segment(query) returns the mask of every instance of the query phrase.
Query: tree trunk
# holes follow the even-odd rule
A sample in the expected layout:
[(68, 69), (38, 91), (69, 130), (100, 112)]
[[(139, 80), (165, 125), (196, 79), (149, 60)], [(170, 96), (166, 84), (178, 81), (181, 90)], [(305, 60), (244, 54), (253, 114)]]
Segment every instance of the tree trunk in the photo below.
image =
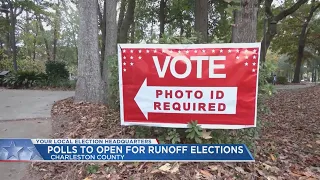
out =
[(235, 35), (236, 31), (235, 33), (236, 24), (235, 26), (236, 20), (236, 10), (233, 10), (233, 22), (231, 32), (231, 41), (229, 42), (233, 42)]
[(208, 8), (209, 4), (207, 0), (196, 0), (195, 3), (195, 31), (201, 34), (201, 37), (200, 42), (208, 42)]
[[(50, 53), (51, 55), (50, 50), (49, 43), (46, 37), (44, 35), (44, 41), (46, 49), (47, 59), (49, 61), (51, 60), (51, 56)], [(41, 17), (38, 17), (38, 21), (39, 27), (42, 33), (45, 34), (45, 30), (44, 29), (41, 21)]]
[(180, 27), (180, 37), (183, 37), (184, 31), (185, 26), (184, 28), (184, 26), (183, 19), (180, 19), (179, 25)]
[(78, 0), (79, 14), (79, 36), (78, 55), (78, 78), (76, 86), (75, 99), (76, 103), (82, 101), (96, 103), (103, 103), (104, 98), (105, 100), (103, 89), (104, 91), (101, 75), (101, 70), (99, 53), (98, 34), (98, 26), (97, 1)]
[(10, 38), (11, 50), (13, 57), (13, 65), (14, 71), (16, 71), (18, 70), (17, 61), (17, 51), (15, 35), (15, 31), (16, 27), (15, 29), (16, 21), (16, 16), (14, 12), (14, 8), (12, 2), (10, 1), (9, 0), (10, 17)]
[(128, 6), (125, 17), (121, 26), (119, 36), (119, 42), (122, 43), (126, 43), (128, 40), (128, 32), (131, 24), (133, 23), (134, 19), (134, 13), (136, 1), (134, 0), (128, 0)]
[(130, 43), (135, 43), (135, 22), (133, 22), (131, 26), (131, 35), (130, 40), (131, 38)]
[[(30, 19), (28, 11), (26, 11), (26, 19), (25, 30), (29, 35), (30, 31), (30, 24), (29, 19)], [(32, 50), (31, 47), (28, 46), (27, 49), (28, 56), (31, 58), (32, 54)]]
[(150, 33), (151, 37), (151, 41), (153, 39), (153, 35), (154, 25), (154, 21), (152, 21)]
[(266, 12), (268, 18), (267, 23), (267, 29), (266, 34), (265, 34), (261, 43), (261, 47), (260, 60), (261, 62), (265, 62), (266, 54), (271, 42), (277, 33), (277, 23), (293, 13), (298, 9), (299, 9), (301, 5), (307, 2), (309, 0), (299, 0), (295, 2), (292, 6), (284, 10), (283, 10), (275, 16), (272, 11), (271, 7), (272, 7), (273, 0), (265, 0), (265, 14)]
[(252, 42), (256, 42), (256, 37), (257, 21), (258, 1), (259, 0), (241, 0), (241, 10), (235, 12), (235, 25), (233, 29), (233, 33), (232, 42), (238, 43), (241, 42), (247, 43)]
[[(11, 32), (10, 34), (10, 28), (9, 28), (6, 35), (6, 42), (7, 54), (9, 57), (11, 53), (11, 49), (10, 51), (11, 47), (10, 36)], [(6, 13), (6, 21), (9, 22), (10, 22), (10, 18), (9, 13)]]
[(102, 42), (101, 47), (101, 62), (103, 62), (105, 58), (105, 54), (106, 38), (106, 8), (107, 0), (104, 0), (103, 15), (103, 16), (101, 20), (101, 27), (100, 27), (102, 34), (102, 39), (101, 37)]
[(312, 70), (312, 75), (311, 76), (312, 82), (315, 82), (315, 69)]
[[(261, 62), (265, 62), (266, 54), (269, 47), (271, 43), (271, 42), (275, 36), (276, 35), (276, 31), (271, 30), (270, 26), (270, 22), (266, 33), (261, 43), (261, 47), (260, 60)], [(273, 25), (276, 26), (276, 24)]]
[(192, 31), (191, 33), (191, 29), (190, 25), (191, 27), (189, 20), (186, 25), (186, 36), (187, 38), (191, 37)]
[(61, 17), (59, 8), (60, 3), (59, 0), (58, 0), (58, 4), (56, 5), (59, 6), (55, 8), (57, 8), (56, 11), (54, 22), (54, 32), (53, 47), (53, 54), (52, 54), (54, 62), (56, 59), (57, 49), (58, 35), (59, 37), (60, 27), (60, 15)]
[(36, 29), (35, 36), (33, 38), (33, 61), (35, 61), (36, 55), (36, 46), (37, 38), (39, 30), (38, 31), (39, 28), (38, 21), (36, 21)]
[[(3, 50), (3, 43), (0, 39), (0, 49)], [(3, 58), (3, 54), (0, 54), (0, 62)]]
[(320, 5), (319, 3), (316, 7), (314, 4), (315, 4), (315, 0), (313, 0), (312, 3), (313, 4), (311, 7), (309, 14), (304, 23), (302, 27), (302, 29), (299, 37), (298, 48), (298, 53), (295, 70), (294, 74), (294, 78), (292, 82), (295, 83), (300, 83), (300, 77), (299, 79), (300, 71), (304, 54), (304, 50), (307, 37), (307, 29), (309, 22), (310, 22), (313, 15), (316, 10), (316, 9), (320, 7)]
[(300, 73), (302, 61), (304, 48), (305, 44), (305, 39), (302, 39), (302, 37), (299, 38), (298, 55), (296, 65), (294, 73), (294, 77), (292, 82), (295, 83), (300, 83)]
[(167, 0), (161, 0), (160, 2), (159, 17), (160, 27), (159, 25), (160, 31), (159, 38), (160, 40), (163, 36), (165, 29), (165, 12), (166, 4)]
[(125, 13), (127, 1), (125, 0), (121, 0), (120, 9), (119, 15), (118, 18), (117, 33), (118, 40), (119, 42), (120, 31), (123, 21)]
[[(117, 62), (116, 56), (117, 58), (117, 27), (116, 14), (117, 0), (108, 0), (107, 3), (106, 8), (104, 13), (106, 14), (106, 42), (105, 56), (106, 58), (103, 64), (103, 80), (105, 84), (105, 91), (108, 92), (110, 84), (108, 80), (110, 76), (112, 76), (111, 72), (108, 69), (108, 62), (113, 60)], [(110, 98), (106, 99), (109, 100), (109, 99)]]

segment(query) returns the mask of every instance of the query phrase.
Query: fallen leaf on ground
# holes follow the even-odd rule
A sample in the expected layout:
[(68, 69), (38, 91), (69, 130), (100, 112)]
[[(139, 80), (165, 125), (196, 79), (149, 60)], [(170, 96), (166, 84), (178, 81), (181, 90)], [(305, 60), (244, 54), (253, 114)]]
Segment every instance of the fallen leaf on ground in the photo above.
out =
[(200, 170), (200, 172), (204, 177), (208, 179), (212, 179), (213, 177), (213, 175), (209, 172), (205, 170)]
[(270, 171), (274, 173), (277, 173), (281, 170), (279, 168), (275, 166), (271, 166), (270, 169)]
[(312, 145), (311, 144), (307, 144), (307, 148), (308, 147), (312, 148)]
[(154, 174), (161, 172), (163, 172), (157, 169), (155, 169), (153, 170), (149, 173)]
[(169, 163), (166, 163), (166, 164), (160, 167), (159, 170), (167, 172), (170, 172), (171, 166)]
[[(179, 162), (179, 168), (172, 163), (167, 169), (163, 167), (164, 171), (158, 168), (166, 163), (150, 163), (150, 166), (139, 164), (135, 167), (132, 163), (124, 163), (122, 166), (117, 163), (108, 163), (106, 166), (114, 167), (112, 171), (119, 175), (121, 179), (170, 179), (174, 180), (185, 179), (205, 179), (205, 175), (212, 179), (231, 179), (236, 176), (239, 179), (250, 179), (252, 174), (256, 173), (258, 179), (292, 179), (307, 180), (319, 179), (320, 175), (320, 170), (319, 166), (320, 158), (317, 154), (319, 153), (320, 137), (318, 133), (320, 130), (319, 111), (315, 108), (307, 108), (319, 106), (320, 92), (320, 86), (293, 91), (289, 90), (279, 91), (271, 97), (267, 99), (264, 103), (272, 113), (258, 114), (261, 118), (262, 128), (256, 141), (252, 140), (257, 146), (255, 160), (257, 165), (255, 171), (249, 170), (247, 164), (226, 163), (214, 164), (208, 167), (208, 163), (186, 163), (182, 166)], [(58, 129), (53, 131), (53, 138), (62, 138), (71, 137), (82, 139), (99, 137), (100, 138), (107, 138), (110, 136), (115, 139), (118, 138), (134, 138), (135, 129), (130, 127), (121, 127), (119, 118), (120, 113), (103, 105), (97, 105), (89, 103), (83, 103), (74, 104), (72, 97), (55, 103), (51, 112), (54, 123)], [(76, 176), (75, 179), (82, 179), (86, 177), (86, 163), (78, 162), (80, 163), (36, 163), (33, 167), (31, 173), (39, 173), (40, 169), (48, 169), (43, 174), (44, 179), (67, 179), (68, 175)], [(102, 171), (102, 174), (92, 175), (85, 180), (97, 179), (110, 179), (113, 173), (106, 172)], [(241, 167), (247, 174), (238, 173), (243, 171), (235, 167)], [(212, 136), (205, 130), (205, 137), (212, 139), (206, 135)], [(136, 178), (132, 177), (137, 173), (141, 173)], [(271, 153), (275, 157), (276, 161), (271, 157)], [(200, 173), (200, 169), (207, 170)], [(296, 109), (298, 104), (301, 109)], [(177, 172), (174, 175), (170, 172)], [(96, 119), (92, 122), (88, 120)], [(213, 174), (207, 174), (206, 171)]]
[(308, 177), (315, 177), (314, 173), (308, 170), (308, 171), (303, 172), (304, 175)]
[(270, 154), (271, 159), (274, 161), (276, 161), (276, 159), (274, 155), (272, 154)]
[(138, 162), (134, 162), (133, 166), (136, 167), (138, 167), (140, 163)]
[(278, 180), (278, 178), (274, 176), (269, 176), (265, 178), (267, 178), (267, 180)]
[(211, 133), (211, 131), (208, 131), (208, 132), (204, 129), (203, 128), (202, 134), (202, 138), (205, 139), (211, 139), (212, 138)]
[(271, 166), (265, 163), (262, 163), (263, 167), (267, 170), (268, 170), (272, 167)]
[(218, 170), (218, 166), (211, 165), (213, 166), (209, 166), (207, 167), (211, 169), (210, 170), (214, 171)]
[(257, 171), (259, 175), (265, 177), (265, 173), (262, 171), (258, 169), (255, 171)]
[(201, 175), (199, 171), (197, 170), (195, 170), (196, 174), (195, 172), (194, 179), (200, 179), (201, 177)]
[(246, 173), (242, 167), (235, 167), (235, 170), (240, 173), (245, 174), (246, 174)]
[(171, 168), (170, 173), (177, 173), (179, 171), (179, 167), (180, 167), (179, 163), (176, 163), (172, 169)]
[(120, 180), (121, 179), (119, 175), (114, 174), (108, 179), (111, 180)]

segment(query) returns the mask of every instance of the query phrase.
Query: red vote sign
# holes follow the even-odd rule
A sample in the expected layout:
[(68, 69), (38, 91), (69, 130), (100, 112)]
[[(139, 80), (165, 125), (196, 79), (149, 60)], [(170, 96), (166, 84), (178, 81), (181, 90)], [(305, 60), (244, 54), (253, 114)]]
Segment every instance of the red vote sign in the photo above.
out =
[(138, 125), (168, 127), (178, 127), (185, 128), (190, 121), (195, 120), (204, 128), (219, 129), (233, 129), (251, 127), (256, 127), (258, 78), (259, 66), (260, 43), (232, 43), (228, 44), (190, 44), (186, 45), (168, 44), (118, 44), (120, 102), (121, 108), (120, 112), (122, 125)]

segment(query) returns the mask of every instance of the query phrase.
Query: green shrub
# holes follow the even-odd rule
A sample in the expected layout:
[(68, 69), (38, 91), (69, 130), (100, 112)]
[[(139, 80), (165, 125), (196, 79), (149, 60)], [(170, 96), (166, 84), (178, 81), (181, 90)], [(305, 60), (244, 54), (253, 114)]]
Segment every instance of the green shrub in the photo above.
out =
[(283, 76), (279, 76), (278, 78), (277, 76), (277, 84), (287, 84), (288, 82), (287, 78)]
[(271, 76), (267, 78), (266, 77), (266, 81), (271, 84), (273, 83), (273, 79), (275, 79)]
[[(18, 71), (31, 71), (40, 72), (44, 72), (45, 68), (45, 64), (43, 60), (33, 60), (29, 58), (25, 58), (27, 59), (17, 59)], [(13, 67), (13, 63), (12, 59), (8, 58), (0, 60), (0, 71), (3, 70), (5, 70), (14, 71)]]
[(119, 93), (119, 85), (118, 66), (118, 61), (117, 56), (113, 56), (115, 57), (108, 57), (108, 66), (109, 70), (108, 81), (108, 97), (107, 97), (110, 107), (114, 109), (118, 110), (120, 106)]
[(4, 87), (16, 89), (19, 88), (28, 88), (35, 87), (46, 88), (48, 87), (53, 88), (74, 89), (76, 85), (76, 81), (74, 80), (69, 80), (67, 75), (65, 74), (61, 76), (53, 76), (53, 73), (51, 73), (51, 78), (45, 73), (33, 71), (16, 71), (18, 72), (13, 72), (8, 75), (4, 77), (0, 77), (0, 86), (4, 86)]
[(34, 71), (19, 71), (14, 73), (7, 75), (9, 76), (4, 77), (3, 81), (3, 85), (10, 88), (27, 88), (35, 86), (39, 83), (44, 82), (48, 79), (47, 78), (46, 74), (42, 73), (38, 73)]
[(58, 61), (47, 61), (45, 65), (46, 67), (46, 71), (45, 69), (49, 81), (57, 81), (64, 80), (68, 79), (69, 75), (69, 73), (64, 62)]

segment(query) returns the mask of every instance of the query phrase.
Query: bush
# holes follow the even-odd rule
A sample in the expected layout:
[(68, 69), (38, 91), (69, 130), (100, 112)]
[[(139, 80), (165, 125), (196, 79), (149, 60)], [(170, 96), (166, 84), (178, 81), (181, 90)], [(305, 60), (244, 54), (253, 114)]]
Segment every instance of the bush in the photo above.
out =
[(69, 75), (69, 73), (64, 62), (58, 61), (47, 61), (45, 65), (46, 67), (46, 72), (49, 81), (57, 81), (64, 80), (68, 79)]
[(267, 76), (266, 81), (271, 84), (273, 83), (273, 79), (275, 79), (271, 76), (269, 77), (268, 78)]
[[(31, 71), (40, 72), (44, 72), (45, 68), (45, 64), (44, 61), (40, 60), (34, 60), (27, 58), (25, 59), (17, 59), (18, 71)], [(0, 60), (0, 71), (3, 70), (8, 70), (12, 72), (13, 70), (14, 72), (13, 66), (12, 59), (8, 58), (6, 59), (4, 59)]]
[(0, 85), (2, 85), (9, 88), (15, 88), (13, 89), (21, 88), (25, 88), (38, 87), (45, 88), (49, 87), (53, 88), (74, 89), (76, 84), (76, 80), (62, 79), (58, 79), (50, 80), (48, 79), (48, 75), (44, 73), (39, 73), (32, 71), (17, 71), (19, 72), (12, 73), (1, 80), (1, 77), (0, 80)]
[(283, 76), (279, 76), (278, 78), (277, 76), (277, 83), (280, 84), (287, 84), (288, 82), (287, 78)]
[(28, 88), (36, 85), (47, 80), (47, 78), (46, 74), (42, 73), (38, 73), (34, 71), (19, 71), (14, 73), (13, 73), (3, 78), (3, 85), (10, 88)]
[(119, 94), (119, 85), (118, 66), (118, 61), (117, 56), (113, 56), (115, 57), (108, 57), (108, 65), (110, 75), (109, 73), (108, 77), (108, 97), (107, 97), (110, 107), (114, 109), (119, 110), (120, 105)]

